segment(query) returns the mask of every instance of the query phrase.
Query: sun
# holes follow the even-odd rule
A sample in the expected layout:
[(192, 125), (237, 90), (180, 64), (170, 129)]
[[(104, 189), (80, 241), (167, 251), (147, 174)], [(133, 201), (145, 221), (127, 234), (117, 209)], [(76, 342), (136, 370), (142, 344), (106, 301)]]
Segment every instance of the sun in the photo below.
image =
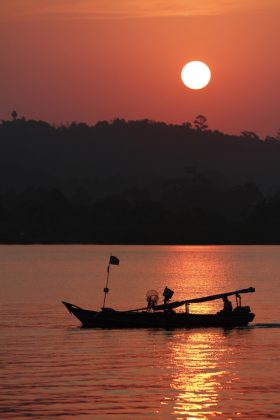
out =
[(183, 82), (188, 88), (197, 90), (203, 88), (207, 86), (211, 78), (211, 73), (209, 67), (204, 63), (200, 61), (191, 61), (184, 66), (181, 72), (181, 77)]

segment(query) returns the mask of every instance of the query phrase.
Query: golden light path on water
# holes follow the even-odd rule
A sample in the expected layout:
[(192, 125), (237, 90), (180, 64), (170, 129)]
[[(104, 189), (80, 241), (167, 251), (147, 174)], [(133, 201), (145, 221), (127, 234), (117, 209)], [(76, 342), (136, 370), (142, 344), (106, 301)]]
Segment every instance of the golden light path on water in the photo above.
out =
[[(235, 288), (228, 274), (229, 269), (232, 265), (230, 251), (221, 258), (215, 254), (216, 246), (203, 247), (201, 246), (193, 247), (186, 255), (184, 246), (175, 246), (170, 249), (170, 253), (165, 261), (165, 266), (162, 279), (171, 289), (175, 291), (173, 299), (178, 300), (188, 299), (217, 294), (224, 290), (229, 291)], [(223, 304), (221, 299), (216, 301), (205, 302), (190, 305), (190, 312), (195, 313), (214, 313), (222, 309)], [(184, 306), (176, 310), (179, 311), (185, 311)], [(156, 286), (160, 291), (161, 284)], [(178, 257), (174, 261), (174, 253)], [(234, 304), (234, 299), (231, 300)]]
[(205, 331), (192, 334), (186, 337), (183, 333), (180, 342), (172, 346), (170, 354), (170, 365), (174, 372), (171, 376), (170, 388), (177, 393), (171, 397), (166, 396), (161, 402), (162, 406), (168, 406), (173, 405), (172, 410), (177, 419), (193, 419), (202, 418), (206, 419), (213, 416), (218, 416), (223, 413), (218, 410), (220, 395), (223, 389), (225, 381), (229, 383), (237, 378), (232, 377), (227, 366), (221, 366), (221, 360), (225, 359), (225, 354), (229, 349), (217, 348), (217, 339), (220, 340), (220, 336), (213, 335), (212, 331), (208, 333)]
[[(205, 330), (188, 335), (182, 334), (181, 340), (170, 347), (170, 364), (174, 371), (170, 385), (171, 389), (177, 391), (176, 397), (172, 396), (171, 401), (166, 396), (161, 405), (173, 403), (173, 413), (177, 419), (188, 419), (192, 420), (219, 416), (223, 413), (218, 410), (220, 395), (223, 389), (225, 380), (227, 384), (239, 378), (231, 376), (228, 365), (231, 349), (217, 343), (224, 341), (225, 336), (214, 332)], [(184, 288), (181, 294), (186, 293), (186, 285), (188, 288), (187, 272), (192, 280), (191, 296), (196, 297), (201, 296), (203, 288), (205, 295), (218, 293), (224, 285), (228, 283), (229, 291), (232, 287), (227, 276), (227, 271), (229, 267), (229, 261), (219, 258), (213, 258), (216, 247), (198, 247), (186, 257), (183, 252), (181, 264), (173, 266), (174, 260), (166, 261), (166, 272), (174, 272), (174, 278), (178, 281), (170, 284), (177, 293), (181, 292), (180, 288)], [(190, 313), (214, 313), (222, 308), (222, 301), (213, 301), (190, 305)], [(183, 247), (177, 246), (174, 251), (179, 254)], [(204, 283), (207, 277), (207, 284)]]

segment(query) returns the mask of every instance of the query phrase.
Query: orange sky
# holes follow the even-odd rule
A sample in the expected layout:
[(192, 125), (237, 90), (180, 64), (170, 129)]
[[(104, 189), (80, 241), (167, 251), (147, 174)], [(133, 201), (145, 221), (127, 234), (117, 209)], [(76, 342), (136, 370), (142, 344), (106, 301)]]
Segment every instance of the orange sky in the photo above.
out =
[[(279, 105), (280, 89), (279, 77), (280, 73), (280, 0), (212, 0), (103, 0), (0, 0), (0, 119), (8, 118), (13, 109), (27, 118), (43, 119), (55, 123), (75, 121), (94, 123), (98, 120), (115, 118), (136, 119), (146, 118), (174, 122), (192, 121), (196, 115), (201, 113), (207, 116), (210, 127), (233, 133), (251, 129), (262, 136), (275, 135), (280, 126), (280, 109)], [(181, 68), (188, 60), (201, 60), (206, 62), (212, 70), (212, 80), (208, 87), (200, 91), (188, 90), (182, 83), (180, 77)]]

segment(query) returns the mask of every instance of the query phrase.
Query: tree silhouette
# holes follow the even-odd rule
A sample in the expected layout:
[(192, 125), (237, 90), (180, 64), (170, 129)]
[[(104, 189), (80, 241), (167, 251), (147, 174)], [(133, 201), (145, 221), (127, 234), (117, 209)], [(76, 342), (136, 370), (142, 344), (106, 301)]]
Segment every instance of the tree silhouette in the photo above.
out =
[(190, 129), (192, 128), (192, 123), (187, 121), (188, 122), (185, 122), (181, 125), (185, 128)]
[(242, 131), (241, 133), (242, 137), (244, 137), (248, 139), (257, 140), (259, 140), (259, 138), (257, 134), (251, 131)]
[(12, 111), (11, 115), (14, 121), (15, 120), (16, 120), (18, 115), (16, 111), (14, 111), (16, 110)]
[(207, 129), (208, 127), (207, 122), (207, 118), (203, 115), (199, 114), (201, 115), (196, 116), (193, 123), (195, 127), (198, 131), (203, 131)]

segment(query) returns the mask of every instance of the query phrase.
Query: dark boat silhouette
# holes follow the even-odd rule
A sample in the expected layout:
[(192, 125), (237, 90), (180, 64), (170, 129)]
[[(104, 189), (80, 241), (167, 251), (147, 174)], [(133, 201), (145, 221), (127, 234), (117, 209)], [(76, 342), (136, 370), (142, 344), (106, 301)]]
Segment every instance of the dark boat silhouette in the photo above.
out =
[[(203, 327), (217, 327), (230, 328), (248, 325), (255, 317), (248, 306), (241, 306), (241, 299), (240, 295), (243, 293), (255, 292), (255, 288), (249, 288), (205, 297), (158, 305), (149, 305), (145, 308), (136, 309), (125, 311), (120, 311), (109, 308), (103, 308), (99, 311), (84, 309), (78, 306), (64, 301), (62, 302), (71, 313), (81, 322), (83, 327), (98, 328), (180, 328)], [(189, 312), (189, 304), (198, 303), (224, 298), (232, 295), (236, 295), (237, 307), (229, 312), (222, 310), (215, 314), (193, 314)], [(175, 312), (174, 309), (185, 305), (185, 312)]]
[[(173, 291), (166, 287), (163, 293), (164, 299), (164, 304), (157, 305), (159, 297), (158, 293), (154, 290), (148, 291), (146, 295), (147, 301), (147, 306), (143, 308), (121, 311), (105, 307), (106, 297), (109, 291), (108, 285), (110, 265), (119, 265), (119, 259), (111, 254), (107, 270), (107, 276), (106, 285), (104, 289), (104, 297), (103, 306), (100, 311), (88, 310), (68, 302), (62, 301), (70, 313), (74, 315), (81, 323), (83, 327), (94, 328), (180, 328), (203, 327), (216, 327), (231, 328), (239, 326), (246, 326), (253, 320), (255, 316), (251, 311), (249, 306), (241, 306), (241, 294), (255, 292), (253, 287), (245, 289), (198, 298), (190, 299), (174, 302), (169, 302), (173, 295)], [(223, 299), (225, 303), (224, 309), (214, 314), (192, 314), (189, 309), (191, 304), (200, 303), (214, 300)], [(236, 296), (236, 307), (232, 310), (231, 303), (227, 300), (227, 296)], [(182, 306), (186, 307), (184, 312), (175, 312), (174, 309)]]

